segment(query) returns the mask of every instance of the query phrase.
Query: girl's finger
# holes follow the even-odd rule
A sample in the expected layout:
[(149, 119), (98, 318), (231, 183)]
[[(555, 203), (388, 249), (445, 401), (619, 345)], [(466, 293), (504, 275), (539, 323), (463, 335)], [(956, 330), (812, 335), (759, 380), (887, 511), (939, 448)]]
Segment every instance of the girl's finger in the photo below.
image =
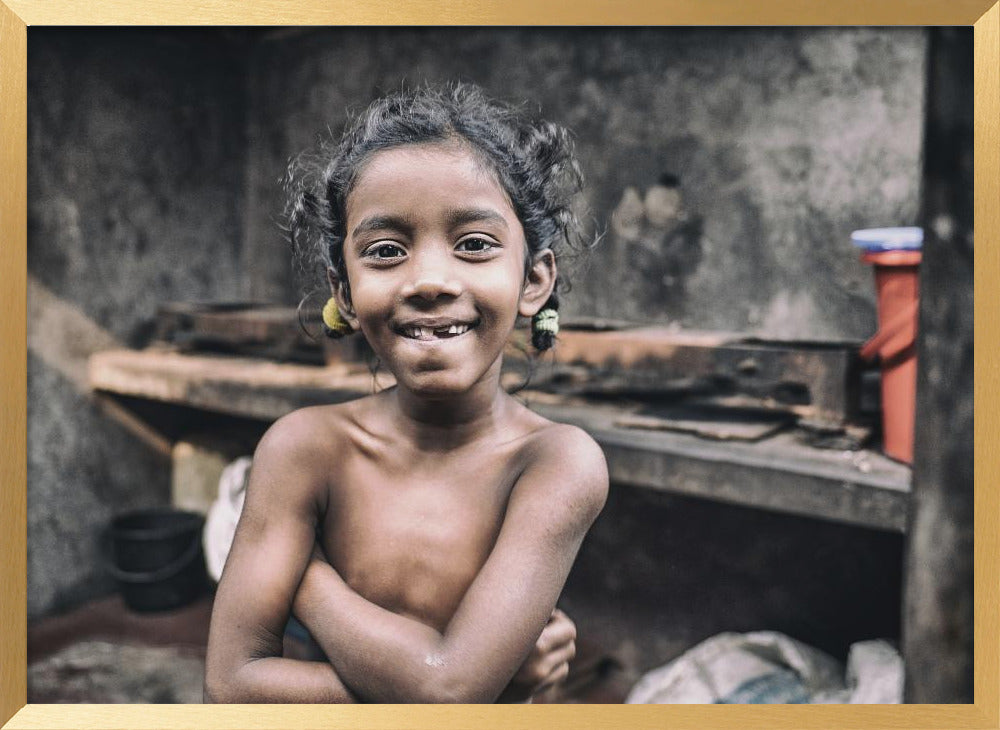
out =
[(576, 625), (560, 610), (558, 617), (554, 611), (536, 643), (536, 650), (543, 654), (569, 643), (574, 642), (576, 637)]
[(515, 675), (514, 680), (529, 686), (536, 686), (550, 675), (560, 662), (567, 661), (574, 656), (576, 651), (575, 642), (576, 630), (575, 625), (564, 612), (556, 608), (550, 616), (549, 620), (536, 642), (528, 658)]
[(540, 650), (537, 644), (529, 660), (525, 662), (513, 678), (524, 685), (536, 688), (547, 682), (550, 675), (562, 664), (570, 661), (576, 656), (576, 646), (574, 641), (569, 641), (557, 646), (543, 650)]
[(558, 672), (561, 666), (566, 665), (575, 658), (576, 652), (575, 641), (562, 646), (546, 655), (543, 660), (539, 663), (538, 668), (539, 686), (550, 682), (550, 678), (554, 673)]
[(563, 662), (554, 668), (552, 672), (541, 682), (533, 689), (533, 694), (537, 694), (544, 691), (565, 680), (569, 672), (569, 666), (568, 662)]

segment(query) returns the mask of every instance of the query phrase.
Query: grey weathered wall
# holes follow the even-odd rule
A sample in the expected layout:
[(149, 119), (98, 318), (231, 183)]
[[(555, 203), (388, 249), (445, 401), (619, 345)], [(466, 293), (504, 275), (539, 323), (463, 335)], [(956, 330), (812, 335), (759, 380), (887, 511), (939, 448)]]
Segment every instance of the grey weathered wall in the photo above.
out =
[[(338, 29), (279, 36), (256, 47), (251, 72), (251, 157), (248, 192), (248, 254), (269, 265), (256, 271), (253, 285), (259, 294), (292, 299), (286, 256), (274, 225), (283, 204), (277, 183), (290, 156), (314, 143), (320, 131), (342, 129), (346, 109), (366, 105), (377, 93), (409, 84), (457, 79), (476, 82), (494, 96), (541, 106), (543, 116), (572, 128), (589, 182), (588, 199), (598, 226), (608, 231), (587, 272), (578, 274), (565, 308), (570, 313), (677, 324), (689, 328), (755, 331), (778, 337), (863, 339), (875, 329), (871, 274), (848, 243), (851, 229), (916, 223), (926, 37), (921, 29), (846, 29)], [(681, 200), (642, 201), (664, 175), (676, 177)]]
[(242, 295), (241, 227), (244, 138), (244, 66), (218, 32), (107, 31), (32, 29), (28, 33), (29, 335), (28, 409), (28, 616), (55, 611), (110, 587), (96, 537), (114, 513), (133, 507), (163, 504), (169, 500), (169, 462), (97, 410), (86, 392), (86, 353), (113, 344), (139, 346), (147, 342), (156, 305), (164, 300), (233, 298)]

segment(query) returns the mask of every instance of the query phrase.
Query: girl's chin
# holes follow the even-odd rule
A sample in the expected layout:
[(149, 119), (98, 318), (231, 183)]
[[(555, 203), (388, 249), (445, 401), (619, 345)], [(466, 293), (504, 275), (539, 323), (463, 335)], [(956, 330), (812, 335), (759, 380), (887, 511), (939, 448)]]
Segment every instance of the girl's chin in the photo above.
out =
[(442, 373), (430, 373), (402, 378), (397, 377), (397, 387), (401, 387), (414, 396), (431, 399), (441, 399), (457, 397), (467, 394), (474, 384), (468, 378), (464, 378), (455, 373), (440, 372)]
[[(444, 368), (413, 371), (397, 374), (396, 379), (397, 386), (418, 397), (433, 399), (443, 399), (460, 397), (468, 394), (474, 389), (478, 389), (491, 380), (491, 367), (482, 372), (475, 368), (455, 366)], [(499, 387), (499, 376), (493, 378), (497, 387)]]
[(387, 352), (388, 357), (381, 357), (383, 365), (393, 373), (398, 386), (417, 396), (431, 398), (444, 398), (462, 396), (493, 378), (499, 388), (500, 353), (491, 361), (481, 353), (463, 356), (456, 353), (449, 353), (445, 356), (427, 352), (417, 353), (396, 350)]

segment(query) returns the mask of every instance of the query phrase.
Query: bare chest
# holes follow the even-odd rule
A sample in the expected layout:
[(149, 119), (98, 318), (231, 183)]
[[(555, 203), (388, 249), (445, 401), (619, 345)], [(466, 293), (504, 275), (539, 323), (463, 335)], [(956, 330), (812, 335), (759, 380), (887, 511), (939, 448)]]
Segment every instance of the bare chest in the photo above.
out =
[(360, 458), (345, 464), (325, 517), (323, 538), (328, 558), (349, 585), (366, 598), (390, 610), (410, 616), (443, 630), (467, 589), (487, 559), (499, 532), (514, 478), (503, 460), (484, 459), (474, 463), (445, 459), (436, 464), (426, 461), (420, 464), (379, 464), (372, 460)]

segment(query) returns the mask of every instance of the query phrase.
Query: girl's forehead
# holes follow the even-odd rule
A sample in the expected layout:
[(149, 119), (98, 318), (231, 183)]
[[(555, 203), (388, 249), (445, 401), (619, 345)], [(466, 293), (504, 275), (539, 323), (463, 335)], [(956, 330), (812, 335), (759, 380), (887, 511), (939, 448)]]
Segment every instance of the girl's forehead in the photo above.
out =
[(509, 196), (500, 182), (496, 172), (483, 156), (466, 143), (456, 140), (438, 142), (412, 143), (384, 149), (373, 152), (359, 168), (347, 200), (347, 207), (350, 212), (352, 199), (359, 193), (363, 195), (382, 189), (397, 189), (408, 186), (432, 183), (445, 184), (450, 180), (456, 189), (472, 184), (479, 188), (500, 195), (513, 212)]

